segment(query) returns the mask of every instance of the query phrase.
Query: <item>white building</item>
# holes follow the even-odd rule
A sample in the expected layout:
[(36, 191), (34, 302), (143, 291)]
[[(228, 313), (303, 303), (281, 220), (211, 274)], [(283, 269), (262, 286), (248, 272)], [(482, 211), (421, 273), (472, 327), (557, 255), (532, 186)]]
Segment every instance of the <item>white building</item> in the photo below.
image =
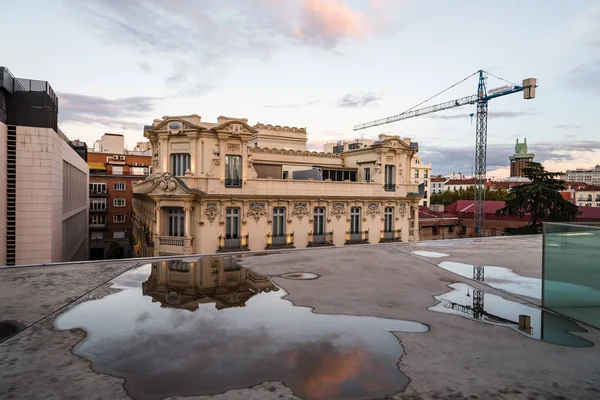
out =
[(581, 190), (575, 190), (575, 200), (577, 206), (596, 207), (600, 207), (600, 186), (590, 186)]
[(581, 182), (586, 183), (590, 185), (600, 185), (600, 164), (598, 164), (592, 169), (585, 169), (567, 170), (565, 174), (563, 175), (563, 179), (568, 182)]
[(430, 205), (430, 197), (432, 192), (431, 179), (431, 175), (432, 163), (423, 163), (420, 158), (418, 153), (413, 156), (411, 164), (411, 173), (412, 183), (416, 183), (419, 184), (424, 183), (425, 187), (424, 196), (419, 203), (420, 206), (426, 206)]

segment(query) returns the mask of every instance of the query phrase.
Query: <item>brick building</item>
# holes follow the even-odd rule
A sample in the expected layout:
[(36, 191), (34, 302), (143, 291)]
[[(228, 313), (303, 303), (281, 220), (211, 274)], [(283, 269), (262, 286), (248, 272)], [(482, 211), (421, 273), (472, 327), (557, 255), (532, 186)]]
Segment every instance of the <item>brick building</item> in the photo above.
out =
[(510, 164), (510, 177), (523, 177), (523, 169), (527, 167), (527, 163), (532, 162), (535, 156), (534, 154), (528, 153), (527, 142), (525, 137), (524, 143), (518, 143), (518, 138), (515, 147), (515, 153), (511, 156), (509, 156)]
[[(133, 257), (131, 242), (133, 235), (133, 226), (131, 218), (132, 207), (133, 183), (144, 179), (150, 174), (151, 156), (89, 152), (88, 161), (90, 171), (89, 186), (90, 208), (89, 215), (90, 259), (103, 259), (107, 257)], [(118, 254), (108, 254), (111, 242), (115, 242), (119, 246), (112, 249)]]
[(419, 206), (419, 236), (420, 240), (437, 240), (463, 237), (463, 231), (462, 224), (457, 215), (444, 210), (443, 205), (433, 205), (429, 207)]
[[(524, 226), (529, 223), (529, 214), (522, 218), (516, 216), (512, 217), (508, 216), (498, 216), (495, 214), (497, 210), (505, 206), (505, 201), (494, 201), (486, 200), (484, 207), (485, 218), (484, 225), (484, 236), (494, 236), (503, 235), (505, 228), (516, 228)], [(445, 208), (447, 211), (458, 216), (466, 227), (466, 236), (473, 236), (474, 214), (474, 200), (459, 200)]]

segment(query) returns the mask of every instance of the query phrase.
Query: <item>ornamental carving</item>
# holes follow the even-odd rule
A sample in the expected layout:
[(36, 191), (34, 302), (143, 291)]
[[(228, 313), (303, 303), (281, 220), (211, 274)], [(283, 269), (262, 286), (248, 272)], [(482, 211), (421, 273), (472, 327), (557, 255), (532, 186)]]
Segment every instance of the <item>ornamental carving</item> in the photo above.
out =
[(279, 154), (283, 155), (304, 156), (318, 157), (337, 158), (341, 158), (341, 153), (329, 153), (313, 151), (293, 150), (277, 149), (254, 147), (249, 147), (248, 150), (251, 153), (258, 153)]
[(401, 203), (403, 204), (400, 204), (399, 211), (398, 211), (401, 218), (404, 218), (406, 216), (407, 212), (407, 208), (405, 203)]
[(366, 214), (371, 216), (372, 219), (374, 219), (377, 214), (380, 214), (380, 205), (379, 203), (371, 202), (367, 204)]
[(283, 126), (257, 123), (254, 127), (256, 129), (272, 130), (279, 131), (299, 132), (306, 133), (306, 128), (302, 128)]
[(294, 207), (292, 211), (292, 216), (296, 216), (300, 222), (304, 216), (308, 216), (309, 212), (308, 210), (307, 203), (302, 202), (304, 203), (294, 203)]
[(342, 216), (346, 215), (345, 203), (335, 202), (337, 203), (333, 203), (331, 211), (331, 215), (336, 217), (339, 220)]
[(145, 194), (152, 195), (164, 195), (168, 196), (185, 195), (190, 194), (189, 190), (175, 177), (169, 173), (164, 173), (157, 177), (153, 178), (153, 182), (150, 186), (145, 192)]
[(206, 207), (204, 211), (204, 213), (211, 224), (212, 224), (218, 215), (218, 207), (216, 202), (209, 202)]
[(239, 153), (240, 151), (240, 144), (232, 143), (228, 143), (227, 146), (227, 151), (230, 152), (234, 152)]
[(387, 155), (386, 158), (386, 162), (393, 162), (394, 160), (394, 156), (390, 155)]
[(253, 217), (256, 222), (258, 222), (259, 221), (261, 217), (266, 215), (266, 210), (265, 212), (266, 207), (264, 202), (253, 202), (249, 204), (249, 209), (247, 213), (248, 218), (249, 217)]

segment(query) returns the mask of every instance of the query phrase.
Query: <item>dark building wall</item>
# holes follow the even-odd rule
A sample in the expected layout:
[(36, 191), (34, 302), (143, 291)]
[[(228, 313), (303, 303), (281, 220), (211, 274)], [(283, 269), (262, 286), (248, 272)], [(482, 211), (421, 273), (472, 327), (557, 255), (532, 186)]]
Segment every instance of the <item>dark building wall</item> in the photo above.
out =
[(7, 124), (12, 125), (51, 128), (57, 132), (58, 105), (46, 92), (24, 91), (15, 91), (15, 93), (8, 98), (8, 105)]
[(527, 165), (528, 161), (529, 162), (534, 160), (531, 158), (524, 158), (520, 159), (512, 160), (510, 164), (510, 176), (513, 177), (522, 177), (523, 175), (523, 170)]
[(9, 94), (1, 88), (0, 89), (0, 122), (6, 124), (7, 120), (7, 110), (8, 98)]

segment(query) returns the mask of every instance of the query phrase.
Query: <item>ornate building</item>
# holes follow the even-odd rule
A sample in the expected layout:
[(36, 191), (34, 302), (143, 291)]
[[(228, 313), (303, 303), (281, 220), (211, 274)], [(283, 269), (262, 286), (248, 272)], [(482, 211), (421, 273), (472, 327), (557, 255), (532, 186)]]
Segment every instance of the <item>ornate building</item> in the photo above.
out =
[(515, 153), (511, 156), (509, 156), (510, 164), (510, 177), (523, 177), (523, 168), (527, 167), (527, 163), (533, 161), (535, 154), (528, 153), (527, 142), (525, 137), (524, 143), (519, 143), (517, 139), (515, 147)]
[(424, 195), (411, 180), (411, 161), (419, 148), (407, 138), (382, 135), (371, 146), (337, 153), (330, 153), (306, 151), (306, 129), (259, 124), (250, 127), (245, 119), (219, 117), (217, 123), (203, 123), (198, 115), (162, 118), (146, 128), (144, 134), (151, 141), (153, 174), (134, 186), (133, 214), (137, 254), (141, 256), (212, 253), (219, 251), (259, 250), (274, 248), (320, 246), (418, 240), (418, 213), (413, 212)]

